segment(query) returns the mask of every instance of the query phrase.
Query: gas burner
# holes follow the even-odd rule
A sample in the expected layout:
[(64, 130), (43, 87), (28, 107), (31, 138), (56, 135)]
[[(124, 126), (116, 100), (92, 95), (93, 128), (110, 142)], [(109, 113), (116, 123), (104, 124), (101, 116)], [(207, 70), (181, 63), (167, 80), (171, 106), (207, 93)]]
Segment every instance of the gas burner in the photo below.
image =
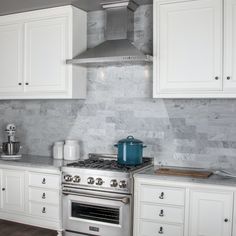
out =
[(117, 155), (110, 155), (90, 154), (88, 159), (82, 160), (76, 162), (70, 163), (62, 167), (63, 176), (62, 178), (63, 188), (67, 188), (72, 186), (73, 189), (88, 189), (95, 190), (103, 192), (112, 192), (119, 193), (132, 194), (133, 190), (133, 175), (138, 172), (151, 167), (153, 164), (153, 159), (145, 157), (142, 164), (134, 166), (120, 165), (117, 161)]
[(117, 160), (106, 159), (102, 157), (101, 158), (97, 157), (91, 157), (88, 159), (84, 159), (86, 160), (71, 163), (67, 164), (67, 167), (83, 168), (92, 169), (94, 169), (109, 170), (114, 171), (112, 170), (126, 172), (131, 172), (144, 167), (151, 164), (152, 163), (152, 159), (148, 158), (143, 158), (143, 162), (142, 164), (133, 166), (121, 165), (117, 162)]

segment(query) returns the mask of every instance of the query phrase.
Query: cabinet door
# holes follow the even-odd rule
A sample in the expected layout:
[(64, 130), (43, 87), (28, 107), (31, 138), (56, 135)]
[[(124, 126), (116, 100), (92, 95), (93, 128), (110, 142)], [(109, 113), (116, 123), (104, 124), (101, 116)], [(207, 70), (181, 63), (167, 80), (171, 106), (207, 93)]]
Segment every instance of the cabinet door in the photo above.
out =
[(229, 92), (232, 91), (236, 91), (236, 0), (225, 0), (225, 12), (224, 16), (225, 24), (225, 30), (224, 34), (225, 38), (224, 43), (225, 41), (225, 50), (224, 61), (225, 59), (224, 68), (224, 90)]
[(22, 80), (23, 76), (22, 74), (23, 62), (23, 56), (22, 52), (23, 46), (23, 26), (19, 24), (14, 24), (2, 25), (1, 23), (0, 28), (0, 70), (1, 74), (0, 79), (0, 93), (7, 93), (23, 91), (23, 84)]
[(155, 52), (158, 62), (155, 69), (158, 80), (156, 84), (158, 93), (166, 93), (185, 94), (198, 93), (220, 91), (222, 90), (222, 4), (222, 0), (198, 0), (194, 1), (186, 1), (162, 3), (158, 4), (156, 10), (157, 24), (154, 25), (156, 32), (156, 38), (154, 42), (157, 44)]
[(10, 170), (3, 170), (2, 173), (2, 209), (4, 210), (18, 212), (23, 212), (24, 210), (24, 172), (20, 171)]
[(223, 193), (214, 191), (210, 192), (206, 192), (198, 190), (191, 190), (190, 193), (190, 208), (189, 231), (189, 236), (231, 236), (232, 222), (233, 197), (233, 193)]
[(25, 56), (26, 69), (25, 88), (25, 92), (40, 92), (41, 95), (45, 92), (61, 92), (65, 91), (68, 81), (68, 73), (66, 63), (67, 53), (69, 49), (65, 46), (68, 45), (67, 20), (66, 16), (60, 18), (46, 19), (35, 21), (30, 22), (25, 24), (26, 37), (25, 42), (25, 49), (26, 47)]

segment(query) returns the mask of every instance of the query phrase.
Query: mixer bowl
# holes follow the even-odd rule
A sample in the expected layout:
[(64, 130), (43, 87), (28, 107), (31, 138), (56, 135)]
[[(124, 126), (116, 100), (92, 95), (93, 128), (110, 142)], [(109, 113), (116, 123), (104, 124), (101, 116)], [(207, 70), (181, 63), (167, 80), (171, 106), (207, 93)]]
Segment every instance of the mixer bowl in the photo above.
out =
[(2, 145), (2, 150), (5, 155), (17, 155), (19, 153), (21, 146), (20, 147), (20, 142), (14, 142), (8, 143), (10, 142), (4, 142)]

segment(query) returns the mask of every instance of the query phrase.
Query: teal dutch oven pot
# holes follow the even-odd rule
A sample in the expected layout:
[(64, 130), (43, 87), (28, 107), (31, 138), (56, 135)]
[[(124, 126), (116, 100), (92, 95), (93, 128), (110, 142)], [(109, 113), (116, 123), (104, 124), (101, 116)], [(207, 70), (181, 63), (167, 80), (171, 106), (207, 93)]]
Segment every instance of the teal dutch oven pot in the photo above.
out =
[(122, 165), (138, 165), (142, 164), (143, 160), (143, 148), (147, 148), (146, 147), (141, 140), (135, 139), (133, 136), (129, 136), (125, 139), (119, 140), (117, 144), (113, 145), (118, 148), (118, 163)]

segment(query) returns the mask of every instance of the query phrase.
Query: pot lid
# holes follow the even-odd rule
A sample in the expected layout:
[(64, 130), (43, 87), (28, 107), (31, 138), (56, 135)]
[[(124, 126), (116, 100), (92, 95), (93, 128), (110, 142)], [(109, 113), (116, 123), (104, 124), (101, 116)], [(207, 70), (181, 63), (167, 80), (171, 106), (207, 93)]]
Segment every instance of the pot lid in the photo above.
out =
[(138, 144), (142, 144), (144, 143), (140, 140), (136, 139), (132, 136), (128, 136), (126, 139), (122, 139), (118, 141), (119, 144), (126, 143), (133, 143)]

